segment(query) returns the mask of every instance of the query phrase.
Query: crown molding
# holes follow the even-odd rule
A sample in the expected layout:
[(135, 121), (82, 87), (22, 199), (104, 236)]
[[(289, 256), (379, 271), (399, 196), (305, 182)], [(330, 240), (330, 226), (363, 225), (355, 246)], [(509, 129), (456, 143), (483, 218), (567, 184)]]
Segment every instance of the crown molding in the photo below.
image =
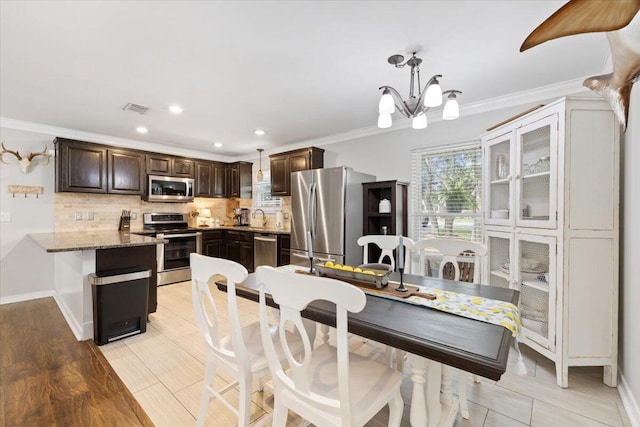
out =
[[(4, 117), (0, 117), (0, 127), (33, 132), (55, 136), (123, 147), (183, 156), (230, 162), (256, 159), (255, 153), (241, 156), (229, 156), (217, 155), (207, 152), (118, 137), (23, 121)], [(586, 77), (554, 84), (462, 105), (460, 109), (460, 116), (469, 116), (506, 108), (529, 104), (588, 91), (582, 84)], [(411, 120), (396, 120), (396, 125), (386, 129), (381, 129), (376, 126), (370, 126), (349, 131), (312, 139), (292, 143), (285, 146), (279, 146), (273, 150), (265, 150), (265, 155), (302, 148), (309, 146), (322, 146), (407, 129), (411, 127)], [(427, 113), (428, 121), (432, 123), (442, 121), (439, 109)]]
[(80, 131), (67, 128), (47, 125), (4, 117), (0, 117), (0, 127), (60, 137), (131, 149), (197, 158), (227, 162), (236, 161), (228, 156), (214, 155), (208, 152), (153, 143), (137, 140), (106, 135), (90, 132)]
[[(524, 91), (517, 92), (460, 106), (460, 116), (466, 116), (480, 114), (492, 111), (524, 105), (589, 91), (582, 83), (588, 77), (584, 77)], [(411, 127), (411, 121), (400, 119), (391, 128), (381, 129), (376, 126), (370, 126), (332, 135), (307, 140), (277, 147), (278, 151), (287, 151), (310, 146), (322, 146), (345, 141), (407, 129)], [(427, 112), (428, 123), (442, 122), (441, 110)], [(255, 155), (247, 155), (238, 160), (247, 160), (255, 158)]]

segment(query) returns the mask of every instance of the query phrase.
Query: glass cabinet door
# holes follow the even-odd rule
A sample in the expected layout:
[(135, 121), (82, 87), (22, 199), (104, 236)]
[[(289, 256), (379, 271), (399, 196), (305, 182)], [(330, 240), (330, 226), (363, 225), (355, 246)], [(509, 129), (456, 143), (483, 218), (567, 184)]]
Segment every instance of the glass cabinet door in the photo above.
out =
[(516, 196), (515, 211), (516, 226), (525, 227), (548, 228), (555, 228), (557, 221), (557, 155), (558, 121), (557, 115), (552, 115), (520, 128), (516, 131), (516, 153), (517, 169), (515, 175)]
[(533, 341), (551, 350), (555, 349), (556, 265), (556, 237), (516, 234), (514, 239), (516, 243), (512, 277), (516, 279), (517, 287), (520, 291), (519, 305), (524, 335)]
[(488, 186), (485, 190), (485, 224), (508, 225), (513, 224), (513, 217), (512, 213), (513, 207), (512, 196), (513, 192), (512, 185), (512, 172), (511, 167), (514, 156), (513, 131), (492, 139), (486, 143), (486, 150), (484, 154), (485, 174), (487, 178)]
[(513, 259), (514, 233), (509, 232), (485, 230), (485, 245), (487, 246), (488, 254), (486, 258), (487, 262), (483, 269), (484, 274), (483, 283), (499, 287), (514, 289), (516, 283), (512, 282), (511, 267), (511, 260)]

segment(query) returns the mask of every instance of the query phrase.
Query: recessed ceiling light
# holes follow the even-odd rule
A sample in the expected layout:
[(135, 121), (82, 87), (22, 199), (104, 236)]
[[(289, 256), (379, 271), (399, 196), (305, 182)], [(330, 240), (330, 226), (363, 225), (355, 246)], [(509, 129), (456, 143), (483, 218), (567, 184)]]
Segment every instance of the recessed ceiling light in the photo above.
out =
[(140, 126), (136, 128), (136, 130), (137, 132), (143, 134), (148, 133), (148, 129), (146, 127)]
[(169, 107), (169, 111), (175, 114), (181, 114), (183, 111), (182, 107), (181, 107), (178, 105), (172, 105), (170, 106)]
[(254, 132), (255, 135), (260, 136), (265, 135), (265, 131), (261, 129), (256, 129)]
[(213, 147), (220, 148), (224, 145), (220, 142), (216, 142), (213, 145), (215, 146)]

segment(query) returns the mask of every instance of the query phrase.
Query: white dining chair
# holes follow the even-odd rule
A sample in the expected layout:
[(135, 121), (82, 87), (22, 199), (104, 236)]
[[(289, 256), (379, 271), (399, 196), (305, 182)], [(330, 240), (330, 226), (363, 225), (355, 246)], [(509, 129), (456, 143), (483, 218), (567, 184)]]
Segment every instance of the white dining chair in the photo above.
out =
[[(366, 297), (362, 290), (347, 283), (327, 278), (287, 273), (265, 266), (259, 266), (256, 273), (256, 280), (260, 287), (260, 319), (263, 342), (267, 356), (274, 386), (274, 400), (273, 427), (286, 426), (288, 409), (317, 426), (363, 426), (385, 406), (389, 404), (389, 426), (399, 426), (404, 406), (400, 392), (402, 374), (374, 361), (348, 351), (347, 326), (348, 312), (357, 313), (365, 307)], [(314, 347), (301, 322), (301, 313), (312, 301), (327, 301), (335, 305), (336, 315), (336, 347), (325, 344)], [(285, 350), (290, 369), (285, 370), (278, 357), (270, 333), (266, 308), (266, 295), (267, 291), (280, 308), (280, 331), (288, 324), (302, 337), (305, 352), (298, 358), (294, 358), (288, 335), (280, 334), (280, 344)]]
[[(205, 343), (206, 362), (204, 383), (197, 421), (197, 426), (203, 426), (210, 400), (218, 399), (238, 417), (238, 425), (244, 427), (249, 426), (252, 386), (252, 380), (258, 380), (261, 388), (264, 383), (264, 378), (269, 375), (269, 368), (263, 349), (259, 320), (241, 328), (236, 298), (236, 285), (247, 278), (248, 272), (243, 266), (233, 261), (205, 256), (193, 253), (189, 256), (192, 275), (192, 297), (196, 322)], [(225, 276), (227, 285), (227, 304), (229, 335), (220, 338), (221, 327), (217, 309), (209, 287), (210, 280), (216, 275)], [(218, 390), (214, 389), (217, 368), (236, 381)], [(302, 340), (288, 332), (284, 333), (290, 341), (290, 351), (296, 354), (303, 350)], [(223, 396), (228, 390), (232, 390), (239, 385), (239, 403), (237, 408)], [(277, 340), (275, 348), (277, 358), (282, 359), (286, 358)], [(277, 334), (277, 327), (270, 327), (266, 332), (273, 340)], [(256, 425), (264, 425), (272, 419), (270, 415), (261, 419)]]
[[(466, 240), (449, 238), (433, 238), (416, 241), (413, 247), (413, 252), (419, 254), (419, 264), (418, 273), (422, 275), (429, 275), (428, 263), (430, 259), (439, 259), (438, 277), (445, 279), (475, 283), (480, 283), (480, 269), (482, 265), (482, 261), (487, 252), (487, 248), (482, 244)], [(466, 388), (469, 374), (464, 371), (459, 371), (458, 382), (458, 395), (461, 415), (465, 419), (469, 418)], [(443, 377), (450, 375), (450, 367), (443, 365)], [(446, 400), (450, 390), (444, 390), (443, 394)], [(443, 380), (443, 384), (446, 388), (449, 380)], [(474, 382), (478, 383), (479, 379), (474, 375)]]
[[(396, 250), (396, 254), (400, 244), (400, 236), (394, 235), (364, 235), (357, 240), (358, 245), (363, 246), (363, 263), (368, 263), (372, 262), (369, 258), (369, 245), (374, 244), (382, 251), (376, 263), (383, 263), (385, 258), (389, 259), (391, 266), (391, 270), (395, 272), (396, 262), (393, 251)], [(388, 364), (401, 372), (404, 370), (404, 352), (395, 351), (392, 347), (385, 346), (385, 357)], [(411, 259), (410, 252), (414, 245), (414, 241), (412, 239), (402, 236), (402, 242), (404, 249), (404, 273), (409, 274), (411, 270)]]
[[(400, 240), (400, 236), (392, 235), (364, 235), (357, 239), (358, 245), (363, 247), (363, 263), (370, 263), (372, 262), (383, 263), (385, 258), (389, 259), (392, 271), (396, 271), (396, 260), (393, 251), (399, 248)], [(404, 273), (410, 273), (411, 270), (409, 252), (413, 246), (414, 243), (412, 239), (402, 236), (402, 242), (404, 247), (405, 261)], [(378, 260), (373, 261), (369, 259), (369, 244), (374, 244), (382, 251), (378, 259)]]

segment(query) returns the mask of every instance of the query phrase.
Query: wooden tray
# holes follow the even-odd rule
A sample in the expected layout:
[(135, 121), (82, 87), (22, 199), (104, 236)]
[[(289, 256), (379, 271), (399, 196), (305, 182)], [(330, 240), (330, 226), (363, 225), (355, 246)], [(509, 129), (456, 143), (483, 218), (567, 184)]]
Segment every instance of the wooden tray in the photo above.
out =
[(352, 283), (351, 280), (355, 280), (364, 284), (371, 284), (375, 286), (375, 288), (381, 289), (387, 285), (389, 276), (392, 272), (389, 270), (381, 270), (366, 268), (372, 271), (376, 274), (365, 274), (360, 272), (348, 271), (325, 266), (321, 264), (314, 265), (314, 270), (317, 270), (321, 275)]
[[(326, 274), (320, 272), (320, 277), (326, 277), (346, 282), (356, 286), (367, 292), (396, 297), (397, 298), (407, 298), (411, 296), (416, 296), (432, 300), (436, 299), (436, 295), (420, 292), (418, 287), (411, 285), (405, 285), (407, 292), (402, 292), (395, 290), (400, 286), (395, 284), (379, 288), (376, 287), (375, 283), (336, 275)], [(309, 273), (305, 271), (297, 270), (296, 273), (310, 275), (316, 275), (315, 273)]]

